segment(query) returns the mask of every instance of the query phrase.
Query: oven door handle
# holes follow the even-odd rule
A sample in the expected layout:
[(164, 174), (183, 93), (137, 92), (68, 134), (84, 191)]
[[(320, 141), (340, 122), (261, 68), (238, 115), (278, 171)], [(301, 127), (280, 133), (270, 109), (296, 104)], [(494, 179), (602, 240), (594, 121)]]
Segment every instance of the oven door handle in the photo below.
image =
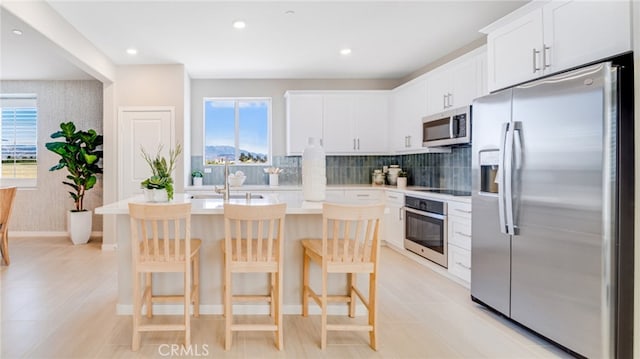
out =
[(413, 209), (411, 208), (405, 207), (405, 211), (420, 215), (427, 217), (443, 220), (445, 219), (445, 215), (436, 214), (422, 211)]

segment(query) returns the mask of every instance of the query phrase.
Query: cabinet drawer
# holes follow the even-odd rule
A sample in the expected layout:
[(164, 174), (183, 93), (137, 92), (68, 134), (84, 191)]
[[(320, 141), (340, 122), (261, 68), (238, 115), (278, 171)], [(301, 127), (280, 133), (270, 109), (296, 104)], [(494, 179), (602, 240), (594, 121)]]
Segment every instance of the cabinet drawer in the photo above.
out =
[(453, 201), (449, 201), (447, 202), (448, 210), (448, 215), (455, 216), (459, 216), (469, 218), (471, 218), (471, 204), (469, 203), (457, 202)]
[(448, 245), (448, 272), (458, 277), (467, 282), (470, 282), (471, 268), (471, 252), (468, 250), (460, 248), (454, 245)]
[(448, 237), (449, 244), (453, 244), (467, 250), (471, 250), (471, 222), (469, 219), (461, 218), (453, 216), (448, 217), (449, 224), (448, 229), (449, 230)]
[(363, 201), (369, 201), (373, 202), (382, 200), (382, 192), (375, 190), (345, 190), (345, 197), (347, 200), (356, 202)]
[(390, 191), (386, 191), (385, 194), (385, 200), (387, 204), (387, 205), (391, 205), (399, 207), (403, 207), (404, 205), (404, 193), (400, 192)]

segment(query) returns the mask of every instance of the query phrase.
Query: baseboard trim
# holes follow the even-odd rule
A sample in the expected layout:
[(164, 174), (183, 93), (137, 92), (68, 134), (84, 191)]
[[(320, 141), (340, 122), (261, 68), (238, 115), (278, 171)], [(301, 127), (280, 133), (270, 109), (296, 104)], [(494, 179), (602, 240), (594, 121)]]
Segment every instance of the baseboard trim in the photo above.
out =
[[(69, 233), (66, 231), (9, 231), (9, 236), (16, 238), (37, 237), (50, 238), (69, 237)], [(92, 231), (90, 237), (93, 238), (102, 238), (103, 232), (101, 231)]]
[[(269, 315), (269, 307), (267, 304), (261, 305), (241, 305), (233, 305), (233, 313), (239, 315)], [(153, 305), (154, 315), (180, 315), (184, 312), (182, 304), (161, 304), (157, 303)], [(221, 304), (208, 305), (200, 304), (200, 314), (207, 315), (223, 315), (224, 309)], [(329, 305), (327, 309), (328, 315), (348, 315), (348, 307), (344, 304), (339, 305)], [(283, 305), (283, 315), (301, 315), (302, 311), (302, 305)], [(131, 304), (116, 304), (116, 311), (117, 315), (132, 315), (133, 309)], [(311, 304), (309, 307), (309, 315), (321, 315), (321, 309), (317, 305)], [(356, 316), (363, 316), (367, 314), (366, 307), (362, 304), (356, 305)], [(193, 307), (190, 312), (193, 313)]]

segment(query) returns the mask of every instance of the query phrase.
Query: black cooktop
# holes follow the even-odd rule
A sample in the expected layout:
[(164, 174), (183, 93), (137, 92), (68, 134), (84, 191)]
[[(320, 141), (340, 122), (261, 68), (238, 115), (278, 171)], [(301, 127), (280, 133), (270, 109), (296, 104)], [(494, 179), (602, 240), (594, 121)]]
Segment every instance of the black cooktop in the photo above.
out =
[(423, 192), (427, 192), (445, 194), (455, 196), (471, 196), (471, 192), (469, 191), (454, 190), (446, 189), (420, 189), (415, 191)]

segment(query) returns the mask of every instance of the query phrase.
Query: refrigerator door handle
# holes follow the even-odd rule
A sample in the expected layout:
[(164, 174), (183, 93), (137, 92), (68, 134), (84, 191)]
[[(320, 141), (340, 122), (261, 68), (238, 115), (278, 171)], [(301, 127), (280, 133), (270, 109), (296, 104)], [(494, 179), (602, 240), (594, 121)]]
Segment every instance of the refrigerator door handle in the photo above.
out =
[(501, 136), (499, 152), (499, 158), (497, 178), (498, 190), (498, 198), (499, 220), (500, 229), (503, 234), (508, 234), (506, 223), (505, 212), (505, 195), (504, 186), (505, 180), (504, 176), (505, 170), (505, 154), (507, 135), (509, 131), (509, 123), (503, 123), (501, 130)]
[(506, 136), (506, 142), (505, 146), (506, 148), (504, 160), (505, 164), (504, 173), (504, 182), (503, 184), (506, 209), (505, 211), (506, 215), (506, 220), (507, 234), (512, 235), (516, 235), (513, 210), (513, 193), (512, 189), (513, 175), (513, 169), (515, 133), (516, 121), (509, 126)]

